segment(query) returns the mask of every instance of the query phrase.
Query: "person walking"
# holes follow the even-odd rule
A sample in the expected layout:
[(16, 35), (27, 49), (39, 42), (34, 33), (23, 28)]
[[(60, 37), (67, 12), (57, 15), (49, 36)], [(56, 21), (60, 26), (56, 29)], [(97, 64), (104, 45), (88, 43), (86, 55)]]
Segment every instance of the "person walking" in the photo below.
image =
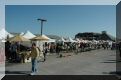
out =
[(59, 55), (59, 44), (56, 44), (56, 48), (57, 58)]
[(46, 56), (48, 52), (48, 45), (49, 44), (45, 43), (43, 53), (44, 57), (44, 61), (43, 62), (47, 61), (46, 60)]
[(35, 74), (37, 71), (37, 61), (38, 63), (37, 58), (38, 58), (40, 53), (38, 47), (37, 48), (35, 43), (32, 44), (31, 52), (28, 58), (31, 57), (32, 65), (32, 71), (30, 75), (35, 75)]
[(17, 56), (17, 46), (15, 42), (14, 41), (11, 45), (10, 50), (11, 50), (11, 54), (12, 62), (16, 62)]
[(8, 60), (9, 61), (11, 57), (10, 54), (10, 47), (11, 43), (8, 41), (6, 42), (5, 43), (5, 54), (6, 60)]

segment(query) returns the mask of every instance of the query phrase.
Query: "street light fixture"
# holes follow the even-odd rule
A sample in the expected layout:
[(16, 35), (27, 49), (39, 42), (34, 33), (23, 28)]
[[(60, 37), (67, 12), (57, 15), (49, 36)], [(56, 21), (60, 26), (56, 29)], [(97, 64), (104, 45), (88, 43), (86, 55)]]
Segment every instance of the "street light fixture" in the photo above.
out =
[(41, 21), (41, 35), (42, 37), (43, 29), (43, 22), (46, 22), (48, 20), (38, 18), (38, 19), (36, 20)]

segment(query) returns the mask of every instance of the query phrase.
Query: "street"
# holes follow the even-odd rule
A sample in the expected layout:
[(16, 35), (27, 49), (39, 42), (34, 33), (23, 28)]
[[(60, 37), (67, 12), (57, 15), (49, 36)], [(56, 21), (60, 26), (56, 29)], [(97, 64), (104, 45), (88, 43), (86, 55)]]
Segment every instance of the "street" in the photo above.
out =
[[(47, 61), (43, 62), (41, 62), (37, 65), (39, 66), (37, 75), (112, 75), (111, 73), (116, 71), (116, 51), (114, 50), (108, 50), (98, 49), (100, 50), (95, 50), (79, 53), (78, 55), (71, 53), (70, 52), (71, 56), (66, 56), (61, 58), (57, 58), (55, 54), (53, 55), (48, 55), (47, 57)], [(31, 71), (31, 63), (6, 63), (6, 74), (11, 75), (26, 75), (30, 73)]]

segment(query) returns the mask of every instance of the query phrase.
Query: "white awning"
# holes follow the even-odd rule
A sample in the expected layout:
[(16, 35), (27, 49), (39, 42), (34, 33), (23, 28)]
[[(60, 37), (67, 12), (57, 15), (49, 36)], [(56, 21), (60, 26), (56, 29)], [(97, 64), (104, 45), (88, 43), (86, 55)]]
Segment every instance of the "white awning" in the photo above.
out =
[(10, 38), (15, 36), (9, 33), (8, 33), (4, 28), (0, 30), (0, 38), (2, 39), (6, 39), (8, 35), (9, 39)]
[(73, 42), (71, 43), (76, 42), (78, 41), (74, 40), (73, 40), (70, 36), (67, 41), (68, 42)]
[(20, 35), (23, 36), (24, 34), (24, 32), (21, 32)]
[(62, 36), (60, 40), (57, 41), (62, 42), (66, 42), (66, 41)]
[(27, 31), (26, 32), (23, 36), (24, 37), (28, 39), (30, 39), (36, 37), (34, 34), (32, 34), (29, 30)]
[(42, 36), (48, 39), (47, 41), (42, 41), (45, 42), (55, 42), (57, 40), (53, 39), (52, 39), (47, 36), (43, 34)]

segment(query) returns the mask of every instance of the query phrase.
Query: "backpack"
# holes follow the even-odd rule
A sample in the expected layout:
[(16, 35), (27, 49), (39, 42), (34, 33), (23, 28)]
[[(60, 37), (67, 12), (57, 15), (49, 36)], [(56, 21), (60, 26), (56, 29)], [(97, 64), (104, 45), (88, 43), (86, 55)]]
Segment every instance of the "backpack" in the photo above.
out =
[(40, 47), (35, 48), (37, 49), (37, 58), (38, 62), (43, 61), (44, 57), (44, 56), (40, 49), (38, 48)]

